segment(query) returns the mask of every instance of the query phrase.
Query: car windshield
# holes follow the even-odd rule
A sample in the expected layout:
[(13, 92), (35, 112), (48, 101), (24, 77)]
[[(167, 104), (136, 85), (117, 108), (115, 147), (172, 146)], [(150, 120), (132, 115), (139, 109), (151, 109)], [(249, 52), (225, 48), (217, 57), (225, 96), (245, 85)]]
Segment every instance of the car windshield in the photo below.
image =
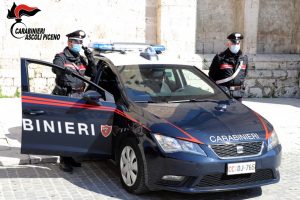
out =
[(221, 89), (220, 89), (206, 76), (198, 69), (194, 66), (178, 65), (156, 65), (134, 65), (118, 66), (118, 70), (123, 83), (125, 87), (125, 90), (130, 99), (136, 102), (160, 102), (183, 101), (220, 100), (227, 100), (228, 98)]

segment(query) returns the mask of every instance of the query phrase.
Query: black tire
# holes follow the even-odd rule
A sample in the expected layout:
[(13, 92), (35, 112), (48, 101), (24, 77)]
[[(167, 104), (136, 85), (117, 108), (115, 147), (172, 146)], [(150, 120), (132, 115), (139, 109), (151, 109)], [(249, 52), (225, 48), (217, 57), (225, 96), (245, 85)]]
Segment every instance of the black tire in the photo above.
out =
[[(138, 146), (136, 141), (132, 138), (128, 138), (122, 142), (119, 148), (118, 157), (118, 163), (117, 161), (119, 172), (120, 178), (122, 185), (128, 192), (136, 194), (140, 194), (145, 193), (149, 191), (146, 185), (145, 184), (145, 174), (144, 165), (141, 152)], [(133, 149), (136, 159), (137, 166), (136, 179), (135, 181), (132, 181), (132, 185), (128, 185), (123, 179), (121, 167), (122, 163), (121, 158), (122, 160), (122, 153), (125, 148), (125, 150), (129, 149), (127, 147), (131, 147), (131, 155), (133, 155), (132, 152)], [(125, 166), (123, 160), (123, 167)], [(133, 163), (135, 163), (134, 160)]]

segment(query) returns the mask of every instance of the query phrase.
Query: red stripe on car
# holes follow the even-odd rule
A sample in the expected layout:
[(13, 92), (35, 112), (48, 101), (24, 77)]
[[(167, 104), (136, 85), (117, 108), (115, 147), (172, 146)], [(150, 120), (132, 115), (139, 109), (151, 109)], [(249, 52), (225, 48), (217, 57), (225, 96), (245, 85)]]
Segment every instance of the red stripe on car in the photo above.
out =
[(70, 102), (58, 100), (43, 98), (28, 96), (22, 96), (22, 102), (27, 103), (37, 104), (55, 106), (64, 107), (83, 108), (91, 110), (98, 110), (110, 112), (114, 112), (119, 115), (128, 119), (136, 123), (137, 123), (146, 129), (150, 131), (150, 129), (133, 118), (127, 114), (118, 109), (112, 107), (97, 105), (98, 106), (83, 104), (85, 103)]
[(182, 129), (177, 126), (166, 120), (165, 121), (171, 125), (179, 130), (187, 136), (189, 138), (182, 137), (178, 137), (176, 138), (180, 139), (196, 143), (201, 144), (205, 144), (194, 137), (192, 136), (188, 133)]
[(266, 134), (265, 138), (268, 139), (271, 135), (272, 134), (268, 129), (266, 124), (262, 118), (259, 114), (253, 111), (258, 118), (261, 123), (264, 130), (265, 130)]

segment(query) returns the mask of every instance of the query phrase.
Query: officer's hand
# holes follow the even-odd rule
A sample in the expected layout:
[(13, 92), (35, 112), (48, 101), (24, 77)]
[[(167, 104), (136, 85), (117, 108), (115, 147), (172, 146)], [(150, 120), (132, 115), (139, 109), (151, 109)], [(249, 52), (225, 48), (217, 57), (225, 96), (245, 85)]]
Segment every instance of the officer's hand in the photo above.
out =
[(73, 72), (70, 68), (66, 67), (64, 69), (66, 74), (71, 75)]
[(92, 53), (87, 47), (83, 46), (82, 46), (83, 51), (84, 49), (84, 55), (85, 53), (86, 57), (88, 57), (93, 54)]

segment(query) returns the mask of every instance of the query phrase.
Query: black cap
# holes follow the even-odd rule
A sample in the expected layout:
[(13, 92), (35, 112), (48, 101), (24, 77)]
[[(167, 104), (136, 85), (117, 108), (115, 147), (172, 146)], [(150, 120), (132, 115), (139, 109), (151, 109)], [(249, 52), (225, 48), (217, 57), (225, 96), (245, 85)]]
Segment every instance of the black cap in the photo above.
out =
[(79, 30), (72, 32), (66, 35), (68, 38), (69, 39), (81, 40), (85, 38), (86, 35), (84, 31), (82, 30)]
[(228, 35), (227, 39), (231, 41), (236, 44), (237, 43), (241, 42), (239, 41), (243, 39), (243, 35), (241, 33), (235, 32), (233, 33), (232, 33), (229, 35)]

